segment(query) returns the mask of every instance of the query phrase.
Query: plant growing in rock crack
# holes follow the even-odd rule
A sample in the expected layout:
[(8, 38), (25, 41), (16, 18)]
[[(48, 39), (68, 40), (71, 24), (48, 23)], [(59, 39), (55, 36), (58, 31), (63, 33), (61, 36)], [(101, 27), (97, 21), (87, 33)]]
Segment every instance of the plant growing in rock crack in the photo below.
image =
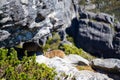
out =
[(70, 43), (75, 44), (74, 41), (73, 37), (72, 37), (68, 35), (66, 36), (67, 40), (67, 41), (72, 42)]
[(45, 46), (43, 47), (44, 51), (56, 49), (58, 49), (58, 47), (60, 43), (60, 38), (58, 34), (54, 32), (53, 33), (53, 37), (52, 38), (48, 38), (48, 39)]

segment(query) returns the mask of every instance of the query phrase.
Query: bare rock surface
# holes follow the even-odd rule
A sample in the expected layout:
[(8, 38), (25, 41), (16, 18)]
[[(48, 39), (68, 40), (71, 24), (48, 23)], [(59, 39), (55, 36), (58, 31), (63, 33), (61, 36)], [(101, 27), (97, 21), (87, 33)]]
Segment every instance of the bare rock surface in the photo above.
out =
[[(76, 12), (75, 11), (75, 7), (74, 1), (70, 0), (28, 0), (0, 0), (0, 30), (3, 30), (10, 34), (9, 35), (8, 37), (6, 33), (6, 37), (5, 39), (4, 34), (0, 36), (0, 40), (3, 40), (1, 41), (0, 42), (0, 47), (10, 47), (14, 46), (22, 41), (22, 42), (31, 41), (37, 42), (39, 44), (40, 40), (42, 44), (45, 44), (46, 38), (51, 35), (52, 31), (55, 30), (65, 30), (66, 27), (70, 26), (71, 22), (71, 21), (75, 16)], [(76, 0), (75, 2), (77, 2)]]
[(118, 73), (119, 75), (120, 71), (120, 60), (119, 59), (115, 59), (111, 58), (112, 59), (94, 59), (92, 62), (92, 66), (95, 68), (105, 71), (112, 73)]
[[(76, 66), (72, 64), (70, 59), (64, 59), (57, 57), (52, 58), (48, 58), (42, 55), (38, 56), (37, 55), (36, 62), (40, 63), (44, 63), (48, 65), (50, 67), (55, 68), (55, 71), (59, 74), (56, 75), (55, 80), (59, 80), (57, 79), (64, 80), (74, 80), (72, 79), (79, 80), (114, 80), (112, 79), (107, 76), (107, 75), (95, 72), (84, 70), (80, 71), (75, 67)], [(74, 64), (76, 61), (74, 62), (73, 60)]]

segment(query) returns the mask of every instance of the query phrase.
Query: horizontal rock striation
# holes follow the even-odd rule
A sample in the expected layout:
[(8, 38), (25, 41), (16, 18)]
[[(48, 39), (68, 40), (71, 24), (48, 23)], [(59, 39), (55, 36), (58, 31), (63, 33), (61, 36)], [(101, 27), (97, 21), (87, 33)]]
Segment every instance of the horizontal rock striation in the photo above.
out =
[(120, 58), (120, 40), (119, 31), (120, 33), (119, 26), (120, 26), (118, 22), (117, 25), (114, 18), (115, 17), (104, 13), (95, 13), (87, 11), (80, 11), (79, 14), (80, 17), (73, 19), (72, 24), (69, 28), (66, 29), (68, 30), (66, 30), (69, 35), (73, 36), (74, 39), (77, 46), (84, 49), (86, 51), (90, 53), (99, 57), (109, 58), (108, 57)]

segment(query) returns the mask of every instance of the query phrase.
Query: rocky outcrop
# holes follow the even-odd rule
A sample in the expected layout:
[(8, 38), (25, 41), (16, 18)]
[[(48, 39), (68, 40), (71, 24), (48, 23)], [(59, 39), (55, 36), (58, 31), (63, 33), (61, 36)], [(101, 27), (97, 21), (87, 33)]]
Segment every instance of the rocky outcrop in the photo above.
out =
[[(36, 61), (39, 63), (45, 63), (46, 64), (50, 67), (55, 68), (56, 73), (57, 71), (57, 77), (56, 75), (55, 80), (59, 80), (57, 79), (64, 80), (74, 80), (72, 79), (79, 80), (114, 80), (110, 78), (107, 76), (107, 75), (95, 72), (84, 70), (80, 71), (75, 67), (76, 66), (72, 64), (77, 62), (74, 60), (73, 59), (71, 64), (70, 56), (69, 55), (68, 59), (63, 59), (58, 57), (50, 58), (45, 57), (41, 55), (39, 56), (36, 57)], [(74, 55), (72, 56), (77, 56), (75, 55)], [(81, 61), (84, 59), (80, 60)]]
[(120, 60), (118, 59), (114, 59), (110, 58), (112, 59), (96, 59), (92, 60), (92, 66), (97, 69), (100, 70), (105, 71), (111, 73), (118, 73), (119, 75), (120, 71)]
[(71, 23), (71, 28), (67, 29), (67, 33), (73, 36), (75, 40), (77, 46), (84, 49), (84, 50), (100, 57), (111, 57), (120, 58), (120, 42), (119, 25), (120, 27), (119, 21), (116, 25), (114, 22), (114, 16), (109, 15), (104, 13), (96, 13), (85, 11), (80, 11), (78, 15), (78, 1), (80, 0), (51, 0), (29, 0), (31, 1), (25, 0), (8, 0), (10, 1), (5, 0), (1, 0), (0, 3), (0, 30), (0, 47), (12, 47), (21, 42), (25, 42), (32, 41), (37, 43), (38, 44), (45, 45), (46, 41), (49, 36), (52, 37), (52, 36), (51, 32), (56, 31), (58, 32), (60, 36), (62, 41), (66, 41), (66, 35), (65, 30)]
[[(65, 44), (69, 44), (71, 45), (73, 44), (68, 41), (66, 41), (66, 34), (65, 29), (70, 26), (66, 31), (73, 37), (75, 41), (77, 46), (84, 49), (84, 50), (101, 57), (111, 57), (120, 58), (120, 27), (119, 29), (120, 25), (119, 23), (115, 24), (114, 21), (114, 17), (110, 15), (102, 13), (94, 13), (86, 11), (79, 12), (79, 15), (78, 12), (78, 1), (80, 0), (0, 0), (0, 47), (12, 47), (20, 43), (21, 42), (25, 42), (25, 43), (29, 42), (31, 43), (32, 42), (39, 46), (39, 44), (44, 45), (48, 37), (52, 37), (52, 32), (56, 30), (59, 34), (62, 40), (61, 45)], [(77, 55), (69, 55), (62, 59), (58, 57), (55, 57), (50, 59), (42, 55), (38, 55), (36, 61), (39, 63), (44, 63), (51, 67), (55, 68), (55, 69), (58, 74), (55, 79), (56, 80), (60, 79), (61, 80), (70, 80), (74, 79), (79, 80), (113, 80), (107, 76), (107, 75), (95, 72), (89, 71), (80, 71), (74, 66), (79, 65), (89, 65), (89, 61)], [(111, 63), (112, 61), (110, 62), (112, 66), (112, 68), (116, 70), (116, 69), (119, 70), (119, 65), (117, 66)], [(22, 49), (14, 48), (17, 50), (21, 53), (25, 51)], [(35, 51), (40, 50), (40, 48), (35, 48)], [(34, 51), (34, 48), (30, 49), (30, 50)], [(106, 67), (105, 65), (104, 69), (108, 68), (108, 66)], [(118, 61), (117, 61), (118, 64), (120, 62)]]
[[(22, 41), (24, 42), (29, 41), (33, 41), (35, 42), (44, 44), (46, 40), (46, 37), (50, 36), (52, 31), (54, 31), (60, 29), (64, 30), (67, 27), (71, 24), (71, 19), (75, 17), (75, 5), (74, 3), (78, 1), (66, 0), (28, 0), (0, 0), (0, 30), (4, 30), (4, 32), (2, 31), (0, 35), (1, 35), (0, 40), (0, 47), (11, 47), (17, 44)], [(5, 35), (6, 33), (6, 36), (3, 35)], [(5, 34), (4, 33), (5, 31)]]
[(86, 51), (96, 56), (101, 57), (107, 58), (109, 57), (120, 58), (120, 39), (119, 39), (120, 37), (118, 31), (115, 31), (115, 26), (116, 26), (116, 29), (119, 30), (118, 26), (119, 24), (116, 25), (116, 23), (114, 21), (114, 16), (109, 15), (104, 13), (95, 13), (87, 11), (80, 11), (79, 14), (80, 17), (77, 19), (78, 18), (73, 19), (71, 27), (70, 27), (66, 30), (69, 35), (73, 36), (74, 39), (76, 44), (79, 48), (83, 48)]
[(115, 80), (119, 80), (120, 78), (120, 60), (118, 59), (108, 58), (110, 59), (96, 59), (92, 60), (91, 65), (94, 70), (98, 72), (106, 74), (110, 77)]

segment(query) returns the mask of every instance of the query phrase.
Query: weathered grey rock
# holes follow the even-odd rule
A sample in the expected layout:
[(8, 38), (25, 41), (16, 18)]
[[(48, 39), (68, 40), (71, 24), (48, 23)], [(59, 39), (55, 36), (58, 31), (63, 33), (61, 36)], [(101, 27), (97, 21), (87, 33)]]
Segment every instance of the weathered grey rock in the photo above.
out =
[(21, 3), (27, 5), (28, 4), (28, 0), (21, 0)]
[(85, 19), (92, 18), (90, 19), (95, 18), (96, 14), (92, 12), (84, 11), (82, 11), (80, 13), (79, 12), (80, 18)]
[[(50, 67), (55, 68), (56, 72), (58, 73), (55, 79), (56, 80), (58, 80), (58, 78), (61, 80), (67, 79), (65, 80), (71, 80), (73, 76), (74, 74), (75, 76), (75, 74), (78, 70), (73, 66), (70, 64), (70, 62), (58, 57), (55, 57), (50, 59), (45, 57), (41, 55), (42, 56), (37, 56), (36, 61), (39, 63), (44, 63), (48, 65)], [(64, 75), (63, 76), (63, 74), (64, 74)]]
[[(70, 79), (74, 76), (72, 75), (76, 75), (75, 74), (78, 70), (73, 66), (70, 64), (69, 63), (69, 62), (63, 59), (61, 59), (57, 57), (54, 58), (50, 61), (48, 65), (55, 68), (57, 72), (58, 73), (60, 73), (56, 76), (61, 78), (60, 79), (60, 80), (64, 79), (68, 80), (72, 80)], [(54, 80), (59, 80), (57, 78)], [(61, 74), (66, 74), (64, 75)]]
[(41, 55), (36, 57), (36, 62), (41, 63), (39, 64), (44, 63), (46, 64), (50, 67), (55, 68), (55, 70), (57, 73), (57, 74), (54, 80), (59, 80), (57, 79), (64, 80), (74, 80), (72, 79), (79, 80), (113, 80), (110, 78), (106, 75), (100, 73), (96, 73), (91, 71), (78, 71), (74, 65), (72, 63), (71, 65), (71, 60), (67, 59), (68, 60), (57, 57), (51, 58), (50, 59), (45, 57)]
[(61, 41), (66, 41), (66, 35), (67, 35), (65, 31), (65, 29), (61, 30), (57, 33), (61, 36), (60, 37)]
[(101, 70), (112, 73), (118, 73), (119, 75), (120, 71), (120, 60), (118, 59), (114, 59), (110, 58), (112, 59), (96, 59), (92, 60), (92, 64), (93, 68), (100, 70)]
[(112, 53), (113, 44), (112, 43), (114, 34), (114, 30), (108, 25), (106, 24), (93, 21), (91, 21), (80, 19), (82, 20), (79, 20), (78, 34), (76, 36), (76, 42), (77, 46), (82, 48), (89, 52), (94, 53), (96, 53), (96, 55), (101, 55), (102, 58), (102, 56), (106, 57), (110, 57), (108, 53), (111, 53), (111, 57), (113, 56)]
[(0, 41), (2, 41), (6, 39), (10, 36), (10, 33), (4, 30), (0, 30)]
[(102, 74), (95, 72), (84, 70), (82, 71), (78, 71), (80, 72), (76, 73), (75, 78), (75, 80), (114, 80), (110, 78), (106, 75), (104, 74)]
[(120, 32), (120, 22), (117, 22), (116, 26), (115, 24), (115, 30), (118, 32)]
[[(10, 37), (5, 40), (1, 42), (0, 43), (0, 47), (2, 46), (9, 47), (13, 46), (17, 44), (22, 41), (37, 41), (39, 44), (39, 39), (41, 39), (43, 37), (44, 42), (42, 43), (46, 43), (45, 42), (46, 37), (48, 37), (51, 32), (58, 29), (64, 29), (70, 25), (71, 23), (71, 21), (76, 15), (74, 3), (72, 0), (37, 0), (4, 0), (0, 0), (0, 27), (1, 25), (0, 30), (5, 30), (9, 32), (11, 34)], [(41, 30), (45, 29), (44, 30), (44, 31)], [(48, 36), (46, 36), (47, 34)], [(77, 3), (77, 0), (76, 1)], [(40, 32), (41, 31), (43, 32)]]
[[(80, 19), (76, 18), (72, 20), (72, 25), (66, 30), (69, 35), (73, 37), (77, 46), (77, 47), (82, 48), (86, 51), (94, 55), (99, 57), (110, 58), (120, 58), (120, 37), (118, 32), (119, 32), (119, 29), (117, 28), (117, 29), (118, 31), (115, 31), (116, 30), (115, 28), (114, 17), (110, 15), (102, 13), (97, 14), (92, 12), (84, 11), (80, 11), (82, 12), (79, 12), (80, 17), (78, 18)], [(117, 26), (118, 28), (119, 23), (118, 25), (117, 23)]]
[(83, 19), (92, 19), (97, 21), (102, 22), (113, 24), (114, 22), (114, 16), (108, 15), (110, 14), (102, 13), (96, 13), (96, 14), (92, 12), (86, 11), (82, 11), (78, 14), (80, 14), (80, 18)]
[(88, 65), (89, 67), (89, 61), (78, 55), (72, 54), (69, 55), (64, 58), (65, 60), (69, 60), (71, 64), (84, 65)]
[(37, 41), (38, 43), (44, 46), (47, 40), (47, 36), (48, 38), (51, 34), (50, 27), (43, 27), (37, 32), (39, 33), (35, 34), (35, 36), (33, 38), (34, 41), (38, 40), (40, 41)]
[(120, 52), (120, 32), (119, 32), (117, 33), (116, 33), (113, 39), (113, 44), (115, 52), (114, 50), (114, 52), (119, 55), (117, 56), (119, 56)]
[(112, 16), (108, 14), (102, 13), (100, 13), (96, 15), (96, 19), (97, 21), (101, 21), (112, 24), (114, 21), (114, 16)]

